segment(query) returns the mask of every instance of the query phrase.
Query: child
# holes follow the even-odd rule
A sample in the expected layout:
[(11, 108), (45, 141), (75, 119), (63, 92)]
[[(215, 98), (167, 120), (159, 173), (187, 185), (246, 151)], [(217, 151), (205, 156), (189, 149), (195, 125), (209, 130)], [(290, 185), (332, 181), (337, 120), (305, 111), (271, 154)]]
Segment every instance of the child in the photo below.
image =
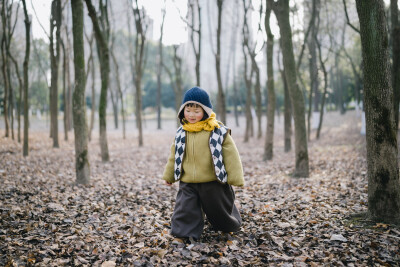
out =
[(234, 203), (235, 195), (231, 185), (238, 186), (244, 186), (243, 170), (238, 151), (228, 129), (215, 119), (216, 115), (212, 110), (212, 106), (207, 91), (195, 86), (186, 92), (178, 114), (182, 126), (176, 132), (175, 141), (172, 146), (170, 155), (164, 171), (163, 178), (168, 185), (180, 181), (174, 212), (171, 221), (171, 234), (176, 237), (199, 239), (203, 231), (204, 223), (204, 213), (215, 230), (226, 232), (238, 231), (242, 222), (240, 214)]

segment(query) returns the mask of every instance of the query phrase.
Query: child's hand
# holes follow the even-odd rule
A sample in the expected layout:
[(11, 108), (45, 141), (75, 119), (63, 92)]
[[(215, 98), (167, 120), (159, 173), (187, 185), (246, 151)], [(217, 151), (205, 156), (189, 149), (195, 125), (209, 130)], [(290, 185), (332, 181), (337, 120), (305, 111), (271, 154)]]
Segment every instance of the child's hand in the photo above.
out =
[(166, 185), (171, 186), (172, 186), (172, 183), (170, 183), (167, 181), (165, 181)]

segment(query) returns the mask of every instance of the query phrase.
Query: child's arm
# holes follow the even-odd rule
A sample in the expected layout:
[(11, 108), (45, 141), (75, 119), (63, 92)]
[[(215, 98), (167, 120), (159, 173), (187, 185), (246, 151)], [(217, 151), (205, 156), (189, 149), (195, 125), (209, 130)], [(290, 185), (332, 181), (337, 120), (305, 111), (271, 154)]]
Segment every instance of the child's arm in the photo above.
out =
[(225, 167), (228, 177), (228, 184), (236, 186), (244, 186), (244, 178), (242, 164), (237, 148), (232, 137), (227, 133), (222, 147), (223, 159)]
[(175, 143), (173, 143), (171, 147), (171, 152), (164, 170), (163, 177), (162, 179), (166, 181), (168, 183), (166, 184), (171, 184), (175, 182), (174, 175), (174, 170), (175, 152)]

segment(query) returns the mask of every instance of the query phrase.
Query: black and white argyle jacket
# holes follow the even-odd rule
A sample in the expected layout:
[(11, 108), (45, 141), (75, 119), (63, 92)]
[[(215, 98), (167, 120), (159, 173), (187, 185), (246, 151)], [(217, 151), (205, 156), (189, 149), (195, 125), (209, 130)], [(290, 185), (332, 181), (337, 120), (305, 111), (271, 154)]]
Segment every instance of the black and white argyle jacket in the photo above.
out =
[[(223, 165), (222, 146), (223, 142), (226, 135), (230, 130), (224, 126), (219, 127), (221, 128), (216, 128), (211, 132), (209, 142), (210, 149), (212, 158), (214, 165), (214, 170), (217, 178), (219, 182), (223, 183), (227, 183), (227, 173), (224, 164)], [(182, 164), (185, 150), (186, 140), (186, 131), (181, 127), (176, 131), (175, 142), (175, 152), (174, 175), (175, 181), (180, 180), (182, 173)]]

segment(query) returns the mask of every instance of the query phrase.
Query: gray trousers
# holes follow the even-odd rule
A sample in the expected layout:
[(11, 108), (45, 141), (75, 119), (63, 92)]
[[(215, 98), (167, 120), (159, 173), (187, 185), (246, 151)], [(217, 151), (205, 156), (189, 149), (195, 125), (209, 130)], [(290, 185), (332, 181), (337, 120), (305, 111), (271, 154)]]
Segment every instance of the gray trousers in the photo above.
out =
[(196, 239), (200, 238), (203, 231), (204, 223), (204, 213), (215, 230), (226, 232), (233, 232), (238, 231), (242, 223), (240, 214), (234, 203), (235, 197), (234, 191), (230, 185), (220, 183), (216, 181), (207, 183), (188, 183), (180, 182), (176, 200), (175, 208), (173, 214), (171, 222), (171, 235), (178, 237), (192, 237)]

